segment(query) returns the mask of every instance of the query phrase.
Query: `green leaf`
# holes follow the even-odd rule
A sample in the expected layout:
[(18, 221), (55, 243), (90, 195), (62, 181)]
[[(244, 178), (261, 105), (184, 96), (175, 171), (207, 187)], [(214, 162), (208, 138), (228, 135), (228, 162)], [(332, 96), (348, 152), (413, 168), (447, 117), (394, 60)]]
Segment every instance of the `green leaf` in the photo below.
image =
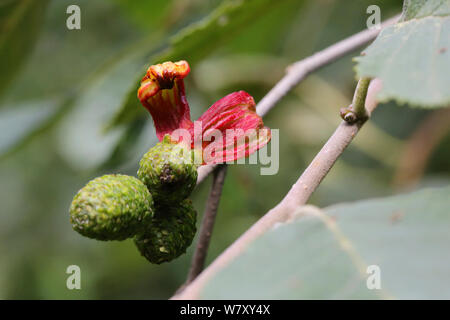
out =
[[(58, 126), (61, 133), (58, 136), (61, 155), (75, 168), (82, 170), (87, 170), (98, 167), (108, 160), (111, 154), (116, 154), (114, 150), (118, 148), (117, 144), (121, 144), (124, 140), (129, 141), (121, 135), (126, 134), (127, 128), (115, 128), (106, 132), (104, 126), (105, 119), (110, 119), (120, 104), (120, 100), (127, 92), (127, 84), (134, 79), (136, 72), (140, 69), (143, 62), (143, 54), (140, 50), (127, 55), (119, 61), (106, 65), (79, 89), (70, 112)], [(138, 111), (144, 108), (134, 108)]]
[(143, 117), (139, 117), (134, 120), (131, 125), (126, 128), (126, 130), (111, 153), (109, 157), (105, 162), (100, 165), (99, 170), (104, 171), (109, 171), (126, 162), (131, 160), (131, 152), (135, 150), (130, 150), (130, 146), (137, 142), (144, 131), (148, 119)]
[(120, 0), (114, 0), (127, 15), (136, 23), (144, 28), (165, 28), (168, 22), (163, 20), (167, 17), (167, 12), (173, 4), (172, 1), (164, 0), (138, 1)]
[[(305, 216), (290, 223), (279, 225), (252, 243), (245, 252), (226, 267), (213, 276), (200, 293), (201, 299), (344, 299), (355, 298), (360, 299), (379, 298), (420, 299), (450, 299), (450, 275), (447, 270), (450, 263), (450, 255), (446, 254), (450, 240), (450, 217), (448, 210), (450, 206), (450, 186), (442, 188), (430, 188), (408, 194), (332, 206), (322, 211), (311, 206), (301, 207), (296, 214)], [(367, 280), (370, 275), (367, 271), (367, 267), (374, 265), (379, 266), (381, 289), (368, 290)]]
[(190, 64), (194, 64), (219, 46), (233, 38), (237, 33), (263, 15), (273, 9), (273, 7), (290, 0), (275, 1), (267, 0), (229, 0), (223, 2), (220, 6), (204, 19), (188, 26), (172, 37), (169, 49), (160, 56), (156, 58), (157, 62), (183, 59), (188, 60)]
[(422, 18), (428, 16), (445, 16), (450, 15), (450, 2), (447, 0), (405, 0), (404, 3), (402, 16), (401, 21), (406, 21), (411, 19), (415, 19)]
[[(226, 0), (209, 15), (202, 20), (194, 23), (181, 30), (169, 40), (169, 46), (162, 52), (156, 54), (150, 59), (152, 63), (158, 63), (166, 61), (175, 61), (183, 59), (189, 61), (191, 67), (201, 59), (228, 41), (234, 36), (266, 13), (271, 11), (274, 7), (293, 0), (282, 0), (278, 1), (266, 0)], [(145, 70), (138, 76), (131, 86), (122, 106), (106, 127), (111, 128), (129, 123), (134, 119), (137, 112), (135, 109), (138, 103), (136, 96), (140, 81), (145, 71)]]
[(18, 70), (30, 53), (35, 43), (43, 22), (48, 1), (46, 0), (9, 0), (0, 2), (0, 93), (4, 90), (17, 73)]
[[(64, 98), (35, 100), (26, 103), (14, 102), (5, 102), (5, 112), (0, 113), (0, 128), (7, 130), (8, 134), (0, 140), (0, 158), (9, 156), (34, 138), (37, 134), (54, 125), (58, 125), (61, 131), (59, 138), (63, 156), (66, 156), (68, 161), (74, 165), (78, 160), (81, 168), (86, 169), (100, 166), (102, 162), (106, 161), (112, 152), (115, 157), (118, 151), (125, 148), (120, 145), (129, 140), (119, 134), (125, 130), (117, 130), (105, 133), (104, 120), (110, 118), (120, 104), (120, 99), (126, 91), (126, 85), (134, 76), (144, 61), (142, 49), (108, 61), (90, 74), (80, 86), (70, 91)], [(136, 112), (140, 112), (142, 108), (135, 108)], [(61, 117), (67, 114), (69, 119)], [(58, 122), (63, 118), (62, 125)], [(114, 145), (119, 142), (119, 146)], [(120, 150), (113, 151), (115, 148)], [(95, 152), (96, 156), (92, 156)]]
[(31, 101), (15, 105), (14, 108), (3, 109), (0, 113), (0, 128), (3, 133), (0, 137), (0, 158), (2, 158), (14, 151), (26, 142), (52, 124), (54, 119), (61, 113), (61, 105), (63, 105), (59, 99), (48, 99), (50, 100), (35, 101)]
[(145, 110), (142, 106), (137, 96), (137, 89), (136, 83), (133, 78), (133, 85), (131, 90), (127, 90), (127, 94), (126, 94), (122, 104), (121, 104), (106, 123), (104, 126), (104, 131), (107, 132), (123, 124), (127, 124), (131, 125), (139, 116), (145, 114)]
[(357, 62), (356, 71), (358, 77), (378, 77), (383, 81), (383, 87), (377, 97), (382, 102), (395, 99), (398, 103), (407, 103), (413, 106), (428, 108), (445, 107), (450, 104), (450, 76), (450, 17), (429, 17), (401, 22), (382, 31), (374, 42), (367, 48), (362, 56), (355, 58)]

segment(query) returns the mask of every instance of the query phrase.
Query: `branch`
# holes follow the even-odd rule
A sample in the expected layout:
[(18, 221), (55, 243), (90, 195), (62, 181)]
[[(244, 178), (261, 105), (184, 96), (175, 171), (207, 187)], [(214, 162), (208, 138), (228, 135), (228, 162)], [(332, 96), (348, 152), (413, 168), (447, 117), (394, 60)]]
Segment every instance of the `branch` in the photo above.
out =
[[(297, 62), (288, 67), (286, 75), (270, 90), (256, 106), (256, 110), (259, 115), (263, 117), (295, 86), (305, 79), (307, 75), (334, 61), (348, 53), (369, 42), (376, 38), (380, 31), (376, 29), (369, 29), (360, 32), (348, 38), (334, 44), (323, 50), (318, 52), (311, 56)], [(197, 184), (200, 184), (214, 169), (218, 165), (206, 165), (198, 168), (198, 175)], [(381, 30), (386, 27), (393, 24), (399, 19), (399, 15), (394, 17), (383, 22), (381, 26)]]
[(214, 171), (214, 175), (213, 182), (207, 202), (205, 212), (203, 216), (202, 222), (196, 249), (193, 257), (191, 266), (186, 283), (187, 285), (194, 280), (198, 275), (203, 270), (211, 237), (222, 191), (227, 169), (227, 164), (221, 164)]
[[(269, 230), (278, 223), (284, 222), (290, 219), (298, 207), (305, 204), (311, 195), (330, 170), (338, 158), (353, 139), (366, 120), (357, 121), (352, 124), (343, 121), (332, 135), (281, 202), (267, 213), (240, 237), (229, 247), (198, 276), (191, 284), (184, 288), (183, 292), (174, 296), (173, 299), (194, 299), (199, 298), (200, 291), (210, 278), (244, 251), (252, 241)], [(368, 117), (377, 105), (375, 97), (381, 88), (381, 81), (376, 79), (371, 82), (367, 91), (367, 95), (364, 100)], [(361, 97), (360, 93), (365, 89), (360, 86), (358, 86), (355, 94)]]

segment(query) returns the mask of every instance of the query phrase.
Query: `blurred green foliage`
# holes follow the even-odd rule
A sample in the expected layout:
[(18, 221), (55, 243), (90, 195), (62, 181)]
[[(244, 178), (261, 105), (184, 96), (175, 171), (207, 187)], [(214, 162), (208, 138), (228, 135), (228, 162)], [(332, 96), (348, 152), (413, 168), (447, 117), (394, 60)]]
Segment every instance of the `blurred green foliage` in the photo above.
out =
[(24, 0), (10, 1), (12, 0), (5, 0), (0, 3), (0, 69), (2, 72), (0, 79), (0, 91), (5, 90), (10, 82), (18, 72), (17, 72), (23, 62), (30, 52), (38, 37), (37, 36), (43, 22), (44, 14), (49, 0), (36, 1)]
[[(131, 241), (104, 243), (83, 238), (72, 230), (69, 222), (68, 209), (73, 196), (89, 180), (104, 173), (136, 174), (139, 159), (156, 141), (152, 121), (139, 104), (128, 97), (135, 97), (136, 80), (150, 63), (169, 48), (174, 35), (183, 34), (209, 20), (208, 16), (223, 7), (239, 5), (240, 1), (196, 0), (149, 1), (101, 0), (52, 0), (44, 10), (32, 10), (33, 17), (19, 23), (22, 34), (32, 21), (43, 21), (31, 32), (13, 37), (0, 35), (1, 84), (7, 83), (0, 100), (0, 298), (57, 299), (86, 299), (90, 298), (129, 299), (167, 299), (185, 281), (193, 246), (182, 257), (168, 264), (152, 265), (141, 257)], [(282, 0), (246, 20), (240, 20), (238, 30), (211, 38), (216, 44), (207, 47), (200, 39), (186, 37), (182, 56), (195, 62), (186, 83), (188, 98), (194, 119), (215, 101), (230, 92), (243, 89), (253, 95), (257, 102), (278, 81), (289, 64), (365, 28), (367, 6), (374, 3), (381, 7), (383, 20), (401, 11), (401, 2), (395, 1)], [(280, 169), (276, 176), (261, 176), (257, 165), (236, 165), (229, 168), (208, 258), (212, 260), (265, 212), (279, 202), (339, 122), (339, 109), (350, 102), (355, 83), (352, 58), (359, 53), (354, 52), (314, 74), (288, 95), (265, 119), (266, 126), (280, 129)], [(398, 186), (413, 188), (394, 179), (404, 164), (402, 153), (421, 123), (434, 112), (405, 108), (388, 102), (378, 108), (370, 122), (352, 144), (312, 198), (311, 203), (319, 206), (394, 193)], [(448, 164), (450, 140), (447, 133), (435, 146), (423, 171), (418, 173), (421, 185), (447, 184), (450, 172)], [(72, 264), (81, 266), (82, 290), (67, 290), (65, 269)], [(81, 7), (81, 30), (68, 30), (66, 9), (72, 3)], [(104, 130), (127, 100), (135, 110), (123, 125)], [(200, 221), (210, 182), (209, 179), (195, 190), (192, 196)], [(7, 9), (0, 4), (0, 22), (10, 15)], [(23, 37), (30, 37), (26, 55), (21, 52)], [(3, 38), (15, 44), (2, 47)], [(21, 67), (10, 71), (12, 65)]]

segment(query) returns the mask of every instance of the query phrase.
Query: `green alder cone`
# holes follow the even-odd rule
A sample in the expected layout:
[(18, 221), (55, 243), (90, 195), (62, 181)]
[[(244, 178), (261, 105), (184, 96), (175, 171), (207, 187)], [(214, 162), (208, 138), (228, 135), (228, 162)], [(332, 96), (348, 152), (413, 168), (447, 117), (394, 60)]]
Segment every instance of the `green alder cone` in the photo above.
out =
[(147, 186), (151, 193), (155, 202), (159, 204), (170, 204), (177, 203), (187, 198), (191, 193), (196, 185), (197, 177), (197, 167), (194, 163), (194, 155), (193, 151), (189, 150), (178, 144), (170, 143), (170, 139), (168, 135), (162, 141), (152, 148), (142, 157), (137, 175)]
[(84, 236), (99, 240), (123, 240), (131, 237), (143, 230), (152, 220), (154, 212), (152, 196), (145, 185), (137, 178), (125, 175), (105, 175), (92, 180), (75, 195), (70, 208), (70, 221), (74, 230)]
[(155, 215), (153, 219), (153, 223), (149, 225), (147, 230), (141, 234), (139, 234), (135, 237), (134, 241), (141, 254), (150, 262), (155, 264), (159, 264), (170, 261), (185, 253), (192, 242), (196, 232), (196, 218), (197, 214), (190, 200), (186, 199), (177, 205), (168, 209), (163, 207), (157, 207)]

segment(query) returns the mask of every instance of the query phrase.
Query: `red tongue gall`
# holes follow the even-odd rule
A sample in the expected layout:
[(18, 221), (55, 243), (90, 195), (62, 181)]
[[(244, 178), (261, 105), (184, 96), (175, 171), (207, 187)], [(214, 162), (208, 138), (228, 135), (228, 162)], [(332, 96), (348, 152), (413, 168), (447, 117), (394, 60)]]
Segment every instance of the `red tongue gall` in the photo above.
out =
[(188, 103), (186, 99), (183, 79), (190, 71), (190, 67), (186, 61), (181, 61), (174, 63), (170, 62), (166, 62), (162, 64), (153, 65), (149, 67), (146, 74), (141, 81), (141, 85), (138, 91), (138, 97), (142, 104), (150, 113), (153, 119), (156, 130), (157, 137), (161, 142), (165, 135), (171, 133), (178, 128), (189, 128), (192, 124), (190, 117), (190, 111)]
[[(244, 91), (234, 92), (217, 101), (194, 123), (190, 118), (190, 109), (186, 97), (183, 79), (187, 76), (190, 71), (189, 64), (185, 61), (167, 62), (149, 67), (146, 74), (143, 78), (137, 95), (143, 105), (150, 113), (154, 122), (157, 137), (161, 141), (166, 134), (170, 134), (179, 129), (185, 129), (188, 133), (190, 146), (202, 154), (201, 164), (219, 163), (236, 160), (243, 157), (247, 157), (268, 143), (271, 137), (270, 129), (264, 126), (262, 118), (256, 113), (254, 98)], [(199, 124), (201, 130), (197, 129)]]

